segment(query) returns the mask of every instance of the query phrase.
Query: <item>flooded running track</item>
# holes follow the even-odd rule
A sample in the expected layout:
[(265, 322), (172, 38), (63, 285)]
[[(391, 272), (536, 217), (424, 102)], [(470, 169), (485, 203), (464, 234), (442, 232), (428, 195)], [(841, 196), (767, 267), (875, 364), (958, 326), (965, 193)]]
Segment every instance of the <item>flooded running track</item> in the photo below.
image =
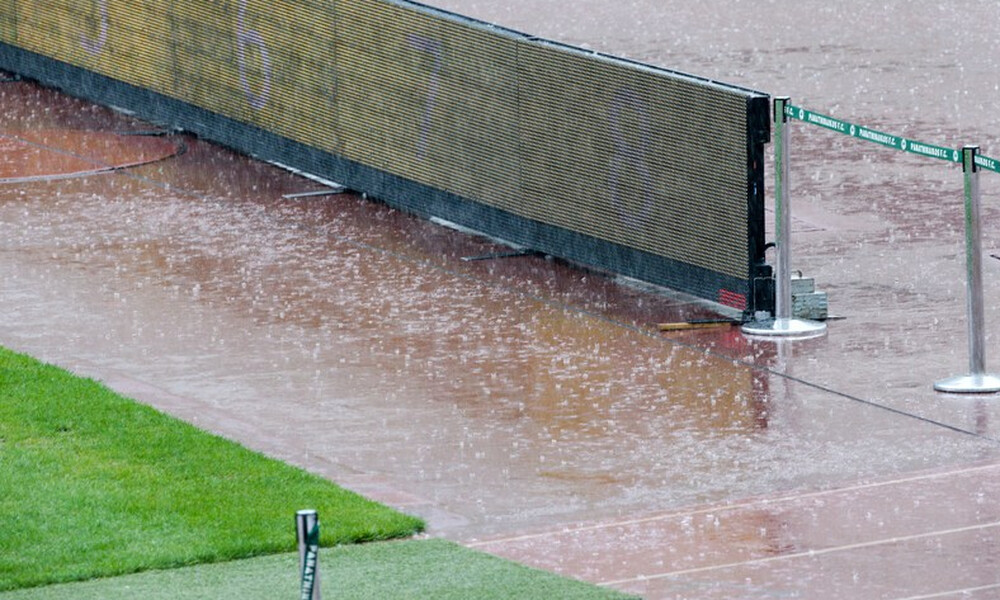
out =
[[(707, 308), (688, 299), (659, 295), (542, 257), (463, 261), (508, 249), (347, 194), (286, 200), (282, 195), (320, 189), (319, 185), (188, 137), (155, 138), (185, 147), (179, 157), (88, 177), (0, 184), (0, 343), (90, 375), (178, 416), (429, 519), (431, 534), (488, 545), (495, 552), (595, 581), (614, 582), (654, 572), (619, 562), (549, 564), (552, 556), (593, 549), (594, 537), (574, 546), (550, 531), (704, 509), (841, 489), (851, 500), (859, 481), (893, 482), (917, 473), (945, 473), (998, 459), (1000, 411), (996, 398), (937, 395), (930, 384), (966, 368), (960, 172), (957, 168), (879, 148), (795, 122), (793, 129), (794, 264), (830, 293), (831, 311), (840, 316), (823, 339), (789, 343), (750, 341), (733, 328), (660, 335), (655, 323), (708, 316)], [(995, 157), (999, 71), (988, 48), (1000, 20), (994, 3), (973, 3), (968, 17), (929, 3), (786, 6), (743, 2), (665, 7), (655, 3), (577, 3), (571, 12), (547, 2), (487, 4), (454, 0), (437, 4), (535, 33), (794, 97), (804, 107), (942, 146), (977, 143)], [(602, 556), (655, 556), (654, 548), (679, 555), (657, 568), (674, 573), (740, 560), (698, 549), (723, 550), (734, 535), (750, 550), (790, 555), (893, 537), (864, 537), (866, 516), (843, 501), (833, 513), (800, 499), (788, 511), (752, 509), (717, 536), (694, 521), (699, 534), (687, 539), (683, 520), (663, 528), (604, 537)], [(20, 142), (44, 132), (81, 132), (77, 160), (94, 160), (94, 145), (136, 147), (115, 132), (149, 130), (151, 125), (20, 82), (0, 84), (0, 132)], [(961, 512), (951, 529), (990, 524), (989, 512), (975, 501), (997, 475), (983, 469), (980, 487), (960, 492), (947, 477), (887, 499), (881, 520), (891, 524), (903, 510), (918, 525)], [(753, 563), (768, 585), (741, 588), (742, 571), (710, 597), (736, 597), (748, 590), (810, 590), (797, 557), (789, 563)], [(901, 544), (890, 564), (953, 564), (997, 549), (992, 538), (951, 546), (944, 535), (940, 563)], [(650, 597), (708, 597), (694, 574), (657, 578), (640, 589)], [(985, 249), (995, 249), (998, 181), (983, 174)], [(815, 580), (844, 597), (882, 597), (835, 565), (829, 580)], [(987, 304), (988, 364), (996, 365), (998, 308)], [(1000, 294), (999, 262), (986, 263), (987, 298)], [(877, 593), (905, 598), (905, 576)], [(497, 542), (534, 534), (527, 551)], [(911, 596), (927, 590), (925, 579), (912, 579)], [(69, 150), (53, 143), (52, 156)]]
[[(541, 257), (461, 261), (504, 249), (349, 195), (287, 200), (283, 195), (319, 187), (300, 178), (188, 138), (186, 153), (172, 160), (108, 175), (5, 186), (0, 213), (4, 227), (5, 334), (12, 345), (57, 362), (75, 364), (105, 380), (122, 377), (195, 402), (186, 417), (203, 422), (202, 409), (219, 421), (204, 424), (226, 435), (231, 418), (238, 432), (275, 444), (261, 449), (348, 483), (384, 485), (437, 512), (461, 535), (667, 507), (762, 493), (776, 486), (825, 485), (832, 481), (925, 465), (929, 449), (942, 458), (969, 451), (970, 441), (922, 423), (896, 431), (892, 415), (788, 383), (759, 368), (780, 358), (770, 345), (755, 346), (734, 329), (676, 344), (656, 333), (654, 323), (706, 311), (699, 304), (656, 296)], [(882, 435), (859, 444), (850, 427), (881, 422)], [(76, 104), (16, 83), (34, 102)]]

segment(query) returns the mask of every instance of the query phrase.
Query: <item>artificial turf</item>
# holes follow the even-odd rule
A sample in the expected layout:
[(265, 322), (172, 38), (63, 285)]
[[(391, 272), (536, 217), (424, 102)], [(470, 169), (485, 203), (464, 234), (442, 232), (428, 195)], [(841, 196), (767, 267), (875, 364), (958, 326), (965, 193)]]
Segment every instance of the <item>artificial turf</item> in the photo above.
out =
[[(406, 599), (463, 600), (607, 600), (627, 598), (620, 593), (522, 566), (441, 540), (409, 540), (342, 546), (320, 550), (321, 596), (341, 600), (402, 600)], [(0, 600), (201, 600), (236, 598), (243, 600), (269, 600), (298, 597), (297, 553), (270, 556), (161, 571), (153, 571), (113, 578), (19, 590), (0, 594)]]
[(292, 551), (295, 547), (294, 513), (303, 508), (317, 509), (322, 522), (322, 546), (409, 536), (422, 530), (424, 522), (368, 500), (315, 475), (267, 457), (120, 396), (100, 384), (5, 349), (0, 349), (0, 590), (5, 590)]

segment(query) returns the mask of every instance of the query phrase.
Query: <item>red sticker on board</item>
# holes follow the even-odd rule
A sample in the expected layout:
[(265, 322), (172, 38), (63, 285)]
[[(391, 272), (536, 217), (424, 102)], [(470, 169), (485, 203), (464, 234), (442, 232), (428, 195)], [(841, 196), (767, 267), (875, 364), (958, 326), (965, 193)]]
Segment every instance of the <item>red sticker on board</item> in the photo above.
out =
[(747, 306), (747, 301), (746, 296), (726, 289), (720, 289), (718, 296), (718, 303), (741, 310), (745, 310)]

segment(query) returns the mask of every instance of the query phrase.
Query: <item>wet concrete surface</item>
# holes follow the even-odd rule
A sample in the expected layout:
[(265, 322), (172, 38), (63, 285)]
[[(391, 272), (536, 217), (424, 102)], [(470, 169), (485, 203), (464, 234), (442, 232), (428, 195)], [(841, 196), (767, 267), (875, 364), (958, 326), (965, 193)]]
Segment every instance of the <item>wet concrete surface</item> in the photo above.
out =
[[(34, 158), (16, 172), (31, 180), (0, 182), (0, 343), (101, 380), (146, 403), (428, 519), (430, 532), (551, 570), (656, 598), (833, 597), (843, 598), (996, 597), (999, 589), (996, 488), (1000, 483), (1000, 396), (949, 396), (932, 391), (933, 381), (967, 370), (961, 174), (956, 166), (905, 155), (793, 122), (793, 264), (830, 294), (829, 335), (809, 341), (755, 341), (730, 328), (663, 334), (655, 324), (711, 316), (711, 308), (683, 296), (663, 294), (537, 256), (464, 261), (508, 249), (347, 194), (286, 200), (284, 194), (321, 189), (320, 185), (189, 137), (141, 138), (119, 132), (149, 130), (151, 125), (20, 82), (0, 83), (0, 132), (5, 146), (31, 147)], [(652, 2), (556, 4), (539, 0), (498, 3), (452, 0), (437, 5), (545, 36), (781, 94), (808, 108), (937, 145), (981, 144), (984, 154), (997, 156), (1000, 71), (989, 49), (1000, 21), (1000, 4), (972, 3), (964, 14), (937, 3), (844, 4), (731, 2), (676, 6)], [(166, 160), (74, 179), (37, 177), (73, 173), (60, 160), (123, 166), (164, 141), (187, 152)], [(1000, 261), (985, 260), (988, 364), (996, 364)], [(984, 173), (984, 249), (995, 253), (999, 175)], [(45, 140), (39, 132), (75, 132)]]

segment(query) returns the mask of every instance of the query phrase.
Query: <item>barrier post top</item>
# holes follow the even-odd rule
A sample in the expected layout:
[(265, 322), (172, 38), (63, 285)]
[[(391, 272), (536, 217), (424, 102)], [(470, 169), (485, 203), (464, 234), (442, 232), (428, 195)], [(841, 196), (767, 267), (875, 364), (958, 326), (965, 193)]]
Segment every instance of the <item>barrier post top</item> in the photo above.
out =
[(978, 167), (976, 162), (976, 158), (978, 154), (979, 146), (977, 145), (966, 145), (962, 147), (963, 165), (963, 171), (973, 173), (978, 172)]
[(774, 96), (774, 115), (773, 117), (775, 122), (787, 122), (786, 106), (790, 105), (791, 101), (790, 96)]

